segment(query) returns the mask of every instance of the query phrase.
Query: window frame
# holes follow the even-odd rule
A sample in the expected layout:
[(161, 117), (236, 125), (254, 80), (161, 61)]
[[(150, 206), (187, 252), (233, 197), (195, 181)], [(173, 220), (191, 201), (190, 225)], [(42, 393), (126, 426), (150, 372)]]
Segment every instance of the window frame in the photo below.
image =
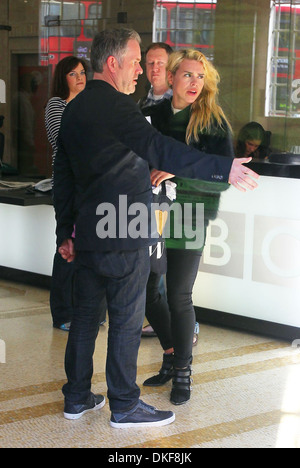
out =
[[(154, 0), (153, 40), (153, 42), (166, 42), (175, 49), (185, 47), (194, 47), (204, 52), (209, 58), (213, 58), (215, 19), (214, 17), (211, 22), (207, 17), (209, 10), (215, 14), (215, 7), (218, 0)], [(208, 36), (210, 40), (200, 44), (195, 40), (199, 34), (199, 22), (201, 21), (201, 28)], [(177, 38), (182, 37), (188, 32), (193, 41), (179, 42)], [(188, 25), (183, 25), (183, 14), (189, 10), (193, 12), (190, 18), (186, 18)], [(203, 30), (203, 24), (208, 24), (208, 27)], [(203, 16), (199, 13), (203, 9)], [(205, 8), (206, 5), (210, 5), (210, 8)]]
[[(300, 90), (298, 91), (300, 84), (300, 50), (296, 49), (296, 36), (300, 41), (300, 19), (297, 23), (297, 18), (300, 17), (300, 0), (272, 0), (270, 6), (269, 46), (268, 55), (266, 86), (266, 96), (265, 117), (279, 117), (300, 118)], [(289, 8), (289, 16), (290, 20), (286, 27), (283, 27), (283, 15), (288, 12)], [(288, 39), (288, 43), (284, 45), (281, 41), (285, 34)]]

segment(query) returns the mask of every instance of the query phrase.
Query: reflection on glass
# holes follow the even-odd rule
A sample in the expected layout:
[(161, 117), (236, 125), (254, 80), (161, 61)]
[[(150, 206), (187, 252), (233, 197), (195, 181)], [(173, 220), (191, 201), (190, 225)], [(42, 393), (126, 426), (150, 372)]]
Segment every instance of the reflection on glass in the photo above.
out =
[(40, 61), (41, 65), (55, 65), (63, 58), (69, 55), (74, 55), (89, 60), (91, 43), (94, 36), (98, 31), (98, 21), (102, 16), (102, 2), (98, 1), (82, 1), (60, 0), (54, 2), (50, 0), (42, 0), (40, 10), (40, 19), (41, 39), (40, 43), (41, 57)]
[(19, 87), (17, 95), (14, 98), (14, 106), (17, 113), (17, 117), (14, 130), (18, 143), (18, 170), (22, 175), (37, 176), (45, 176), (51, 174), (51, 165), (47, 160), (47, 143), (43, 121), (44, 119), (44, 106), (47, 99), (48, 85), (48, 77), (47, 70), (43, 67), (23, 66), (19, 68)]
[(295, 87), (299, 85), (300, 73), (300, 5), (297, 1), (284, 2), (280, 0), (273, 0), (271, 5), (270, 24), (270, 34), (269, 55), (271, 63), (270, 74), (267, 78), (267, 88), (266, 116), (287, 116), (293, 118), (300, 117), (300, 106), (297, 98), (295, 100)]
[[(156, 0), (155, 5), (153, 40), (166, 42), (175, 49), (193, 47), (201, 50), (209, 59), (213, 60), (222, 78), (222, 87), (220, 95), (221, 104), (226, 106), (227, 112), (231, 119), (234, 131), (235, 142), (237, 142), (239, 132), (248, 122), (257, 121), (272, 137), (272, 149), (277, 153), (291, 152), (300, 147), (300, 137), (297, 127), (297, 120), (300, 116), (300, 0), (262, 0), (258, 5), (256, 1), (230, 0), (219, 1), (191, 0)], [(265, 158), (260, 151), (260, 159)]]
[(154, 20), (154, 41), (165, 42), (176, 49), (185, 47), (192, 46), (200, 50), (206, 54), (208, 58), (213, 58), (214, 29), (215, 25), (215, 11), (217, 0), (203, 1), (191, 0), (187, 1), (173, 0), (158, 0), (156, 4)]

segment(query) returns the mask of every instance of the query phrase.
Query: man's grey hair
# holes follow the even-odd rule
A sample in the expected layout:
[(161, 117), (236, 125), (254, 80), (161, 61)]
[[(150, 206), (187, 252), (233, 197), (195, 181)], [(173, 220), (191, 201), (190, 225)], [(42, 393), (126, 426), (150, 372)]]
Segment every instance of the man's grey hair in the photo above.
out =
[(122, 65), (123, 57), (126, 51), (128, 41), (132, 39), (141, 44), (141, 39), (138, 33), (131, 29), (121, 28), (123, 29), (115, 29), (105, 30), (97, 34), (94, 38), (91, 49), (91, 65), (94, 72), (102, 73), (104, 64), (105, 64), (109, 56), (114, 56), (117, 60), (120, 66)]

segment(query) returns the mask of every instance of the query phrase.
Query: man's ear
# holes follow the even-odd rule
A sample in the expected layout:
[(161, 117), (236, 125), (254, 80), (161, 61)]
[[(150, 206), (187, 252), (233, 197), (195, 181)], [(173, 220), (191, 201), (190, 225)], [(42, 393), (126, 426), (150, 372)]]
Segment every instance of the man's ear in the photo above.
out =
[(116, 71), (118, 63), (116, 58), (113, 56), (109, 56), (107, 59), (106, 63), (110, 72), (114, 73)]

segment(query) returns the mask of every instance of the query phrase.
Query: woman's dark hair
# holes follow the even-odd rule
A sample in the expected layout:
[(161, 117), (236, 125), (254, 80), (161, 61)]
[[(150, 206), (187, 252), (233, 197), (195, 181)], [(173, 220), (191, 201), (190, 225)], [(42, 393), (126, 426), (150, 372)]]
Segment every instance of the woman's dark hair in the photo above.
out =
[(84, 67), (86, 75), (88, 70), (87, 65), (84, 60), (74, 56), (68, 56), (61, 60), (56, 66), (53, 78), (51, 92), (51, 97), (59, 97), (65, 101), (69, 96), (70, 92), (66, 77), (66, 76), (80, 64)]
[(266, 146), (266, 133), (263, 127), (259, 123), (255, 122), (251, 122), (242, 127), (238, 135), (236, 151), (237, 153), (237, 157), (244, 157), (246, 146), (245, 142), (248, 140), (251, 141), (256, 140), (261, 142), (259, 149), (256, 151), (258, 152)]

